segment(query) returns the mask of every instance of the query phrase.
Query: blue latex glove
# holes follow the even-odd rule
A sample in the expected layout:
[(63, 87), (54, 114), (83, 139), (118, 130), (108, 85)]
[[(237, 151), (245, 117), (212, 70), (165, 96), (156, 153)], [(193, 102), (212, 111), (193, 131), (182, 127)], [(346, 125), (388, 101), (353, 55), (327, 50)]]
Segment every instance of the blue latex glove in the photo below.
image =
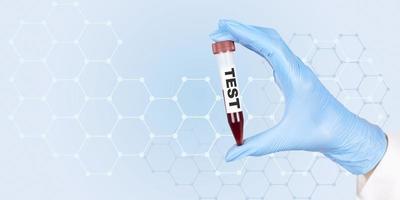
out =
[(247, 156), (259, 156), (281, 151), (300, 150), (320, 152), (354, 174), (365, 174), (374, 168), (382, 158), (386, 150), (387, 144), (386, 134), (378, 126), (374, 125), (352, 113), (329, 93), (309, 67), (304, 64), (299, 58), (295, 56), (274, 29), (246, 25), (230, 20), (221, 20), (217, 31), (210, 35), (213, 41), (232, 40), (243, 45), (266, 59), (273, 68), (275, 81), (281, 90), (285, 98), (285, 112), (281, 121), (274, 127), (249, 138), (245, 140), (242, 146), (233, 146), (226, 155), (226, 161), (232, 161)]

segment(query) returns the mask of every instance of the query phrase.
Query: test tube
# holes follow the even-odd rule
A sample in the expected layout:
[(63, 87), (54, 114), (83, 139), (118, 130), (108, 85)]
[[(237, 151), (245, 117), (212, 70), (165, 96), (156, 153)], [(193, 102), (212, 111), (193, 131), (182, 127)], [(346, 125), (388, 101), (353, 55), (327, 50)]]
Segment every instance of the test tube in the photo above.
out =
[(240, 96), (239, 89), (237, 81), (237, 75), (235, 65), (233, 61), (233, 57), (235, 50), (235, 46), (233, 41), (227, 40), (213, 43), (212, 46), (213, 54), (216, 56), (218, 64), (222, 86), (222, 90), (224, 101), (228, 122), (237, 145), (243, 145), (243, 133), (244, 119), (242, 109), (240, 103)]

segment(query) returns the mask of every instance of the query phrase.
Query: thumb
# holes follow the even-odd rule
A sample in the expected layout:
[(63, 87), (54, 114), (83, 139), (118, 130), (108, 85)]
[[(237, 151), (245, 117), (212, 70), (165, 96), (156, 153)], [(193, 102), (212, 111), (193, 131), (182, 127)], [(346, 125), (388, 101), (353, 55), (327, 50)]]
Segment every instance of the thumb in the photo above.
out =
[(285, 137), (285, 133), (279, 125), (275, 127), (260, 133), (251, 137), (247, 138), (241, 146), (234, 145), (227, 153), (225, 157), (226, 162), (230, 162), (248, 156), (260, 156), (281, 151), (292, 150), (293, 146), (289, 138)]
[(211, 39), (215, 41), (232, 40), (236, 42), (241, 44), (247, 48), (253, 51), (266, 59), (271, 63), (272, 67), (276, 70), (284, 72), (289, 63), (288, 59), (294, 57), (294, 56), (280, 37), (278, 33), (273, 29), (254, 26), (247, 25), (231, 20), (220, 20), (219, 23), (218, 30), (210, 35)]

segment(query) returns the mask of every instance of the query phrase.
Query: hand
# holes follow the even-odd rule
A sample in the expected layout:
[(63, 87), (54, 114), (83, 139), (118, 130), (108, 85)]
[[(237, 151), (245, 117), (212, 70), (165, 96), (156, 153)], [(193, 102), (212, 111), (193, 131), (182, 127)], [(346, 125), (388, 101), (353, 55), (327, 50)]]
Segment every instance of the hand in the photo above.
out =
[(221, 20), (217, 31), (209, 36), (215, 41), (231, 40), (244, 46), (265, 58), (273, 68), (275, 81), (281, 90), (285, 98), (285, 112), (283, 118), (277, 125), (270, 129), (262, 132), (245, 140), (242, 146), (233, 146), (226, 155), (226, 161), (232, 161), (247, 156), (259, 156), (281, 151), (300, 150), (320, 152), (354, 174), (364, 174), (373, 169), (382, 158), (386, 150), (387, 144), (386, 134), (378, 126), (374, 125), (352, 113), (329, 93), (309, 67), (304, 64), (299, 58), (294, 55), (276, 31), (272, 29), (241, 24), (235, 21), (227, 20)]

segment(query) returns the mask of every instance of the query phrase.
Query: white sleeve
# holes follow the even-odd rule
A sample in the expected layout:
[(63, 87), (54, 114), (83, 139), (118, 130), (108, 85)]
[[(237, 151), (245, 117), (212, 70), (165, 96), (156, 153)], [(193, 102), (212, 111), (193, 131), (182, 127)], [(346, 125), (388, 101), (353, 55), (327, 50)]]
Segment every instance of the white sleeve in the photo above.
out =
[(358, 199), (363, 200), (384, 200), (400, 200), (400, 135), (388, 135), (388, 146), (385, 155), (368, 179), (368, 180), (362, 175), (358, 177), (358, 187), (357, 189)]

